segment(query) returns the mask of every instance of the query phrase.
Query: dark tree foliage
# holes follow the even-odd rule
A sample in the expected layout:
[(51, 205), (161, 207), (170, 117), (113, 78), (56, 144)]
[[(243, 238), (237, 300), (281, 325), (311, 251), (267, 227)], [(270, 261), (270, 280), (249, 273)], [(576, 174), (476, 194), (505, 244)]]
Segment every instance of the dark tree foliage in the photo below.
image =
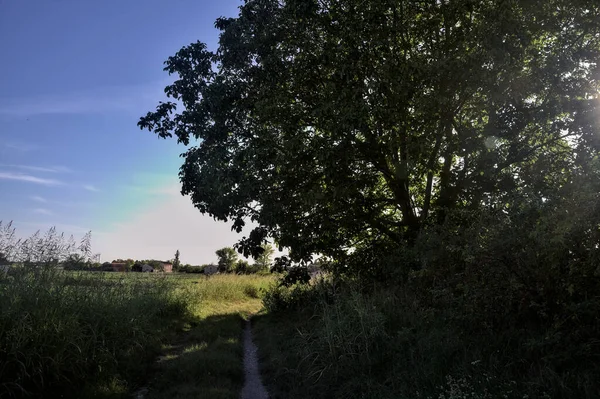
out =
[(166, 61), (165, 71), (178, 77), (164, 92), (174, 100), (160, 104), (140, 120), (139, 125), (163, 138), (173, 137), (188, 146), (180, 172), (183, 195), (189, 195), (199, 211), (229, 222), (238, 233), (249, 219), (258, 225), (238, 245), (239, 251), (257, 257), (266, 238), (271, 236), (280, 247), (288, 247), (293, 260), (305, 260), (318, 253), (341, 259), (354, 249), (367, 248), (373, 242), (411, 246), (424, 228), (445, 223), (450, 211), (499, 209), (516, 197), (535, 202), (554, 201), (561, 187), (578, 175), (584, 175), (600, 144), (600, 117), (598, 97), (600, 70), (600, 4), (595, 0), (461, 0), (416, 1), (246, 0), (237, 18), (219, 18), (215, 25), (221, 32), (218, 50), (210, 51), (200, 42), (187, 45)]

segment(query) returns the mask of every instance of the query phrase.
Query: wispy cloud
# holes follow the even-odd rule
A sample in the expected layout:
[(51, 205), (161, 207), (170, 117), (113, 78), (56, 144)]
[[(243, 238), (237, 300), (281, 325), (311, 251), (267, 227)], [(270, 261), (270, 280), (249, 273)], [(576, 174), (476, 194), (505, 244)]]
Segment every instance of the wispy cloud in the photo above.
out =
[(56, 186), (65, 185), (62, 181), (51, 179), (42, 178), (25, 174), (8, 172), (0, 172), (0, 180), (11, 180), (25, 182), (42, 185), (49, 186)]
[[(19, 226), (27, 227), (34, 232), (37, 230), (43, 231), (47, 231), (50, 227), (55, 227), (59, 233), (72, 234), (84, 234), (88, 232), (93, 229), (80, 226), (68, 224), (60, 223), (50, 223), (35, 221), (37, 222), (24, 222), (16, 221), (15, 224), (19, 232)], [(96, 236), (101, 233), (95, 233)]]
[(5, 164), (0, 164), (1, 167), (14, 168), (19, 169), (36, 172), (57, 173), (71, 173), (72, 170), (64, 166), (59, 166), (43, 167), (27, 165)]
[(96, 206), (97, 204), (91, 202), (71, 201), (66, 201), (61, 199), (59, 200), (54, 200), (48, 199), (44, 197), (35, 195), (36, 196), (29, 196), (28, 198), (33, 201), (47, 206), (49, 205), (62, 207), (77, 208), (88, 208)]
[(164, 99), (164, 86), (170, 83), (169, 79), (141, 85), (106, 87), (96, 87), (85, 91), (65, 94), (56, 96), (44, 96), (16, 99), (0, 99), (0, 114), (16, 116), (25, 116), (47, 114), (95, 114), (109, 112), (139, 112), (153, 107), (160, 100)]
[(51, 216), (55, 214), (51, 211), (47, 209), (43, 208), (37, 208), (33, 210), (34, 213), (43, 215), (50, 216)]
[(1, 143), (1, 146), (11, 151), (28, 152), (36, 150), (39, 148), (37, 145), (27, 143), (17, 142), (4, 142), (6, 143)]
[(84, 189), (93, 192), (98, 192), (101, 190), (95, 186), (90, 184), (87, 184), (82, 186)]
[[(79, 187), (85, 190), (93, 192), (98, 192), (101, 190), (95, 186), (91, 184), (85, 184), (81, 185), (73, 184), (68, 184), (60, 180), (54, 179), (44, 178), (27, 174), (10, 172), (4, 171), (5, 172), (0, 171), (0, 180), (8, 180), (24, 182), (47, 186), (56, 186), (75, 187)], [(29, 198), (38, 202), (46, 203), (49, 202), (42, 197), (38, 196), (33, 196)]]

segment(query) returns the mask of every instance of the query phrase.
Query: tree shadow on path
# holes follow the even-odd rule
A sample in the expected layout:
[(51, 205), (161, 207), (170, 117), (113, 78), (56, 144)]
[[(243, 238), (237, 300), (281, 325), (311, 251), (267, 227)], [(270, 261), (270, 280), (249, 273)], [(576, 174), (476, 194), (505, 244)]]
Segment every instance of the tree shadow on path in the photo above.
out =
[(168, 346), (157, 360), (149, 377), (148, 386), (141, 395), (144, 399), (186, 399), (191, 398), (230, 399), (238, 399), (244, 380), (244, 374), (242, 364), (243, 355), (242, 330), (245, 322), (239, 312), (198, 318), (190, 322), (190, 328), (182, 333)]

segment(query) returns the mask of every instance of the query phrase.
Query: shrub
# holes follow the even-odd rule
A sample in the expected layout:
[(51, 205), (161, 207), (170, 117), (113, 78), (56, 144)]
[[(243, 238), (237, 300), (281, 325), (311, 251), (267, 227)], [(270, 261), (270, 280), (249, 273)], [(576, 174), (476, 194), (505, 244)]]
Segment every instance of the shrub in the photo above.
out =
[(233, 272), (237, 274), (249, 274), (251, 271), (251, 267), (248, 261), (242, 260), (238, 260), (235, 265)]
[(178, 272), (185, 273), (199, 274), (204, 273), (204, 265), (202, 266), (198, 266), (187, 265), (183, 266), (179, 266)]

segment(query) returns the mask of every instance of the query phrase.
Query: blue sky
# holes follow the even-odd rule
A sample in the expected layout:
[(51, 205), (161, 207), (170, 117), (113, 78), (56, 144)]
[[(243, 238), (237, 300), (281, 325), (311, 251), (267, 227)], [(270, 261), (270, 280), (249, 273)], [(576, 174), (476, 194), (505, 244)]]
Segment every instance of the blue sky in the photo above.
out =
[(232, 244), (237, 238), (227, 226), (200, 215), (179, 192), (177, 173), (181, 160), (178, 155), (185, 149), (172, 141), (160, 140), (154, 135), (135, 126), (139, 118), (164, 98), (163, 88), (171, 79), (162, 69), (164, 60), (185, 45), (200, 39), (215, 50), (218, 37), (213, 21), (220, 16), (236, 16), (240, 0), (126, 0), (0, 0), (0, 52), (3, 61), (0, 65), (0, 221), (13, 220), (19, 233), (23, 235), (55, 225), (59, 230), (79, 235), (92, 229), (94, 247), (106, 261), (118, 257), (145, 257), (168, 258), (179, 248), (185, 262), (204, 263), (212, 261), (216, 248)]

